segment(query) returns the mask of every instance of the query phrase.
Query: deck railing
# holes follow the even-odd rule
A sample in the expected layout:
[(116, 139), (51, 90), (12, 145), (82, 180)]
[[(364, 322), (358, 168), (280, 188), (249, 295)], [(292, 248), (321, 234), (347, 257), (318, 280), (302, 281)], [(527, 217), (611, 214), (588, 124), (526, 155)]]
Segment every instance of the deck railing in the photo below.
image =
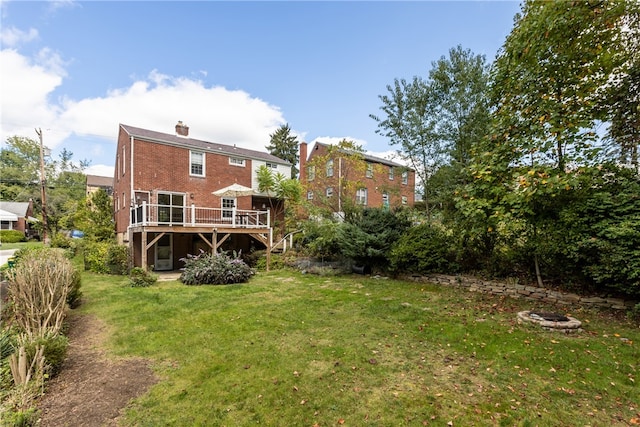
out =
[(173, 206), (143, 203), (131, 208), (131, 226), (172, 226), (195, 227), (221, 227), (244, 228), (270, 228), (270, 211), (246, 210), (231, 208), (214, 208), (198, 207), (194, 205), (188, 206)]

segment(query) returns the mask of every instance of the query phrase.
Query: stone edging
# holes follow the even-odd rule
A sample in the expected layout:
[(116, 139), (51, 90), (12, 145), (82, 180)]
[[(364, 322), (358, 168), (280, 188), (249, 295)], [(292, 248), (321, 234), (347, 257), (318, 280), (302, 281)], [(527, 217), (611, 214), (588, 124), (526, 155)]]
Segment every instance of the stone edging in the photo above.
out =
[(519, 284), (517, 282), (509, 283), (485, 280), (469, 276), (454, 276), (438, 274), (424, 276), (411, 276), (406, 279), (421, 282), (429, 282), (442, 285), (466, 288), (468, 291), (494, 294), (540, 301), (553, 304), (570, 305), (580, 305), (586, 307), (601, 308), (619, 310), (632, 310), (638, 301), (596, 296), (582, 296), (577, 294)]

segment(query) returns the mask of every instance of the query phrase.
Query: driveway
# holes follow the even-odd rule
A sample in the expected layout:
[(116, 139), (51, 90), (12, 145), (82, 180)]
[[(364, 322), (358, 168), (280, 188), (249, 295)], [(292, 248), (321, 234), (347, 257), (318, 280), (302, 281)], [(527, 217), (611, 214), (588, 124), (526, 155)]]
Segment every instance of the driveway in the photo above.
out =
[(4, 250), (0, 250), (0, 266), (2, 266), (6, 264), (8, 259), (18, 250), (16, 249), (8, 249)]

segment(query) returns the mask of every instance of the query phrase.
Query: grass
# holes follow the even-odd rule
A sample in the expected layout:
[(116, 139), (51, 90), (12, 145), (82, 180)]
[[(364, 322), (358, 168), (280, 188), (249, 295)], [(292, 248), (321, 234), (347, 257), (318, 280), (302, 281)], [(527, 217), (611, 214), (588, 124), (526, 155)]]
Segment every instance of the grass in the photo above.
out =
[(128, 288), (127, 279), (85, 274), (83, 281), (84, 304), (77, 310), (99, 316), (110, 327), (109, 350), (113, 356), (141, 356), (151, 360), (161, 381), (146, 395), (132, 402), (122, 423), (134, 426), (202, 426), (207, 425), (332, 426), (471, 425), (530, 426), (627, 425), (640, 418), (640, 394), (636, 381), (640, 358), (640, 330), (623, 319), (591, 310), (570, 313), (584, 322), (585, 332), (571, 337), (516, 323), (516, 312), (525, 309), (559, 310), (520, 300), (503, 299), (410, 282), (365, 278), (361, 276), (323, 277), (279, 271), (259, 274), (243, 285), (189, 287), (176, 282), (161, 282), (149, 288)]
[(26, 242), (20, 242), (12, 243), (2, 242), (0, 246), (0, 250), (18, 249), (35, 247), (39, 247), (43, 246), (43, 243), (38, 241), (30, 241)]

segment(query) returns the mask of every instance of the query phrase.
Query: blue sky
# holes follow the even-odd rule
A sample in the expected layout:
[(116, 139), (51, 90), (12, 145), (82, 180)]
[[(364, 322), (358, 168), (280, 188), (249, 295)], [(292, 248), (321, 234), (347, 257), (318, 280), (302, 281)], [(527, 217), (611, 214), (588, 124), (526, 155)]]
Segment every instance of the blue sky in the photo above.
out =
[(45, 142), (56, 157), (62, 148), (72, 151), (74, 160), (88, 159), (91, 163), (88, 173), (112, 175), (119, 123), (170, 133), (179, 119), (189, 126), (193, 138), (265, 151), (270, 133), (287, 122), (301, 141), (334, 143), (343, 138), (355, 140), (369, 152), (385, 157), (396, 148), (375, 133), (377, 124), (368, 115), (379, 113), (380, 98), (395, 78), (427, 77), (433, 61), (448, 55), (449, 49), (459, 45), (492, 61), (512, 28), (514, 15), (521, 9), (516, 1), (330, 2), (104, 1), (62, 2), (1, 1), (1, 142), (13, 134), (38, 139), (33, 128), (42, 128)]

